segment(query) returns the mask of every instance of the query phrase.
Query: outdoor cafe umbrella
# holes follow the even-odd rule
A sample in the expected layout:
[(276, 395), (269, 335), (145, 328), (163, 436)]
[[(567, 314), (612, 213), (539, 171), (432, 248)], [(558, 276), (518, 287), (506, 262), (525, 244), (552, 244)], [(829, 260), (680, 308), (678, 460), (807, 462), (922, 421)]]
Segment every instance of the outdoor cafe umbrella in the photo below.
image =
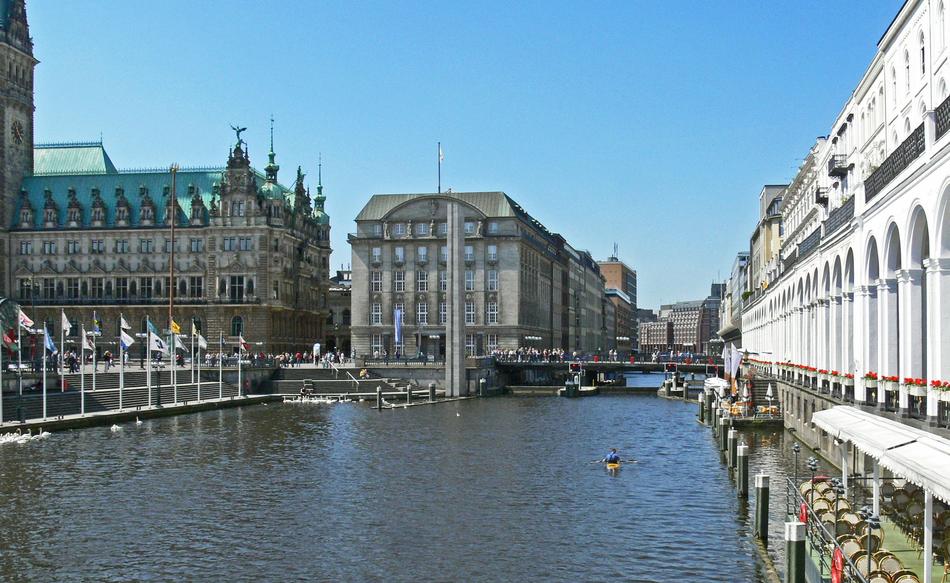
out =
[(766, 396), (767, 400), (769, 401), (769, 405), (771, 406), (771, 402), (773, 399), (773, 387), (771, 381), (768, 385)]

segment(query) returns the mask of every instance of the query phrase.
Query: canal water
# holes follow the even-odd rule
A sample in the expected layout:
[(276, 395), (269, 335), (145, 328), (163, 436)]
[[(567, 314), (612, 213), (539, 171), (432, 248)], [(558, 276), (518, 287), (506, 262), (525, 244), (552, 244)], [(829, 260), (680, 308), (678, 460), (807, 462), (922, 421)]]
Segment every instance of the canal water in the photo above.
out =
[[(380, 411), (358, 404), (318, 405), (272, 404), (124, 424), (119, 432), (98, 428), (58, 433), (45, 440), (0, 447), (0, 579), (5, 581), (254, 580), (365, 581), (765, 581), (764, 568), (751, 539), (751, 509), (738, 501), (709, 429), (696, 422), (697, 406), (647, 395), (586, 398), (498, 398)], [(752, 469), (767, 468), (776, 482), (789, 466), (782, 431), (752, 434)], [(613, 476), (591, 461), (602, 457), (608, 447), (618, 447), (625, 458), (637, 458)], [(773, 516), (780, 516), (783, 498), (773, 485)], [(774, 549), (780, 552), (781, 524), (773, 518)]]

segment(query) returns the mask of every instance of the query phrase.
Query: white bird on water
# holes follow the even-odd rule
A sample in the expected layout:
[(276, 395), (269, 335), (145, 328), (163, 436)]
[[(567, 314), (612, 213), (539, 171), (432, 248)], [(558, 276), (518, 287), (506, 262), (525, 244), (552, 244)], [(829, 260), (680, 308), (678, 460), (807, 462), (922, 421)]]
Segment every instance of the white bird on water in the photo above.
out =
[(139, 418), (137, 415), (135, 421), (136, 425), (141, 425), (143, 423)]
[(458, 417), (460, 417), (460, 414), (457, 410), (456, 415)]
[(110, 429), (111, 429), (112, 432), (117, 432), (121, 430), (121, 428), (119, 425), (115, 424), (113, 424)]

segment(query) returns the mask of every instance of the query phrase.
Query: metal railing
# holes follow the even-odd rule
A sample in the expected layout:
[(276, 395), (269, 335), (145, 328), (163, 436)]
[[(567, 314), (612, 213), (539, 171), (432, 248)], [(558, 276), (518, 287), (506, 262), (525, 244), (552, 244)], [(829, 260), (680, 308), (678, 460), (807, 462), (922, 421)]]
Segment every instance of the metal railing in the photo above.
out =
[(823, 581), (831, 577), (831, 563), (835, 550), (840, 550), (845, 562), (845, 568), (842, 574), (842, 581), (849, 583), (868, 583), (866, 579), (847, 555), (836, 539), (826, 528), (807, 500), (803, 496), (792, 478), (786, 478), (786, 515), (798, 520), (800, 511), (803, 506), (806, 510), (806, 530), (807, 544), (810, 551), (808, 556), (816, 561), (818, 570)]
[(941, 138), (950, 128), (950, 97), (947, 97), (935, 110), (935, 139)]
[(865, 200), (868, 202), (924, 152), (925, 146), (924, 126), (922, 123), (910, 134), (884, 162), (865, 179)]

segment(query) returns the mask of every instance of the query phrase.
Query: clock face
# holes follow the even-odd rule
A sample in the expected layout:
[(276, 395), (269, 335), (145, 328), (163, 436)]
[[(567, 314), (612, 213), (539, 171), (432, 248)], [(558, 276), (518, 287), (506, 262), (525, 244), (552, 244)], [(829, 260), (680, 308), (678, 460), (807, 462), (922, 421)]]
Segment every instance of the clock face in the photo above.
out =
[(23, 133), (24, 135), (23, 127), (19, 120), (15, 120), (12, 124), (11, 129), (11, 133), (14, 140), (17, 144), (21, 144), (23, 141)]

